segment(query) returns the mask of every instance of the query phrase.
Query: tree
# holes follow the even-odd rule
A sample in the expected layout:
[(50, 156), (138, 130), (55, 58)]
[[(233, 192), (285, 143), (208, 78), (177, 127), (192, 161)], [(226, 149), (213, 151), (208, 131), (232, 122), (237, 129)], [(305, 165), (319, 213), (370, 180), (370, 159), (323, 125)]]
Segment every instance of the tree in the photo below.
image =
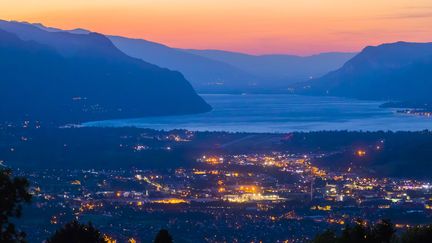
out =
[(159, 231), (155, 238), (154, 243), (173, 243), (173, 241), (172, 237), (166, 229), (163, 229)]
[(372, 238), (373, 242), (380, 243), (390, 243), (395, 238), (395, 234), (396, 230), (394, 226), (391, 222), (390, 220), (382, 220), (374, 226), (372, 230)]
[(75, 220), (68, 223), (59, 230), (58, 229), (51, 238), (47, 240), (47, 243), (109, 243), (108, 239), (97, 229), (89, 222), (88, 224), (81, 224)]
[(26, 178), (16, 177), (12, 177), (12, 171), (9, 169), (0, 169), (0, 230), (0, 242), (8, 243), (9, 242), (25, 242), (26, 234), (16, 229), (15, 225), (9, 221), (13, 218), (20, 218), (22, 213), (22, 208), (25, 203), (30, 203), (31, 199), (31, 195), (28, 190), (29, 188), (29, 183)]
[(359, 219), (353, 227), (347, 226), (347, 227), (343, 229), (342, 234), (339, 238), (338, 242), (345, 243), (363, 243), (370, 242), (369, 239), (371, 238), (370, 235), (370, 228), (364, 224), (364, 222), (360, 220)]
[(409, 229), (401, 235), (401, 243), (409, 243), (426, 242), (430, 242), (432, 238), (432, 225), (429, 225), (425, 226), (418, 226)]
[(316, 236), (313, 241), (315, 243), (333, 243), (337, 240), (335, 232), (331, 230), (326, 230), (325, 232)]
[[(374, 225), (369, 226), (361, 220), (358, 220), (354, 226), (349, 225), (344, 228), (339, 237), (332, 231), (328, 230), (321, 234), (317, 235), (313, 241), (315, 243), (379, 243), (390, 243), (397, 239), (396, 238), (395, 233), (396, 231), (393, 224), (388, 220), (382, 220)], [(410, 241), (405, 243), (411, 243)]]

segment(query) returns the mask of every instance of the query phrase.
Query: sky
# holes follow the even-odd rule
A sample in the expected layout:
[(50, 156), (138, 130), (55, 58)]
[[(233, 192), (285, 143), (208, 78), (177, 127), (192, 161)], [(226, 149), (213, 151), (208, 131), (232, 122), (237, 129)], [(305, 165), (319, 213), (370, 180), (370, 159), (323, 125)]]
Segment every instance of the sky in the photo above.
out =
[(359, 51), (366, 46), (398, 41), (432, 42), (432, 0), (427, 0), (0, 0), (0, 19), (26, 21), (66, 29), (83, 28), (102, 33), (145, 39), (165, 44), (173, 47), (201, 49), (218, 49), (243, 52), (253, 54), (286, 54), (309, 55), (323, 52), (342, 51), (346, 52)]

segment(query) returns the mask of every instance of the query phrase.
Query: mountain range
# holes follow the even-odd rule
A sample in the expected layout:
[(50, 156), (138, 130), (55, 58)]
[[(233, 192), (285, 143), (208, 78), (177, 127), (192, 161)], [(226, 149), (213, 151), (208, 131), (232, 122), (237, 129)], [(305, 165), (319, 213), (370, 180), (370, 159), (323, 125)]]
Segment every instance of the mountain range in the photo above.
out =
[(194, 88), (201, 92), (285, 92), (292, 91), (299, 94), (340, 96), (364, 99), (405, 101), (410, 102), (432, 102), (429, 92), (432, 87), (432, 43), (417, 43), (399, 42), (366, 47), (359, 53), (325, 53), (307, 57), (287, 55), (252, 55), (216, 50), (180, 49), (141, 39), (135, 39), (117, 36), (106, 36), (83, 29), (63, 30), (42, 25), (19, 22), (0, 21), (1, 38), (0, 59), (0, 69), (2, 73), (0, 88), (1, 113), (8, 114), (8, 117), (20, 116), (46, 118), (54, 119), (55, 115), (65, 113), (63, 117), (71, 117), (77, 120), (88, 120), (160, 115), (171, 115), (204, 112), (212, 108), (194, 92)]
[[(304, 57), (292, 55), (250, 55), (241, 53), (216, 50), (201, 50), (173, 48), (162, 44), (146, 40), (106, 35), (119, 50), (132, 57), (138, 58), (161, 67), (179, 71), (190, 81), (194, 88), (201, 92), (238, 92), (272, 90), (284, 90), (292, 83), (307, 81), (315, 77), (319, 77), (331, 71), (338, 69), (347, 61), (355, 55), (355, 53), (341, 53), (337, 52), (320, 54)], [(62, 31), (64, 30), (48, 27), (41, 24), (33, 24), (39, 28), (49, 31)], [(75, 29), (67, 31), (73, 33), (84, 33), (89, 31), (81, 29)]]
[(253, 86), (258, 81), (256, 77), (244, 71), (234, 67), (226, 63), (204, 57), (186, 52), (157, 43), (139, 39), (134, 39), (116, 36), (108, 36), (115, 46), (128, 55), (137, 58), (141, 59), (162, 67), (168, 68), (172, 70), (177, 70), (184, 74), (185, 76), (197, 90), (207, 92), (222, 92), (243, 90)]
[(67, 32), (49, 32), (28, 24), (15, 22), (0, 21), (0, 115), (8, 120), (19, 120), (26, 119), (43, 120), (57, 122), (69, 121), (74, 122), (107, 119), (137, 117), (153, 115), (170, 115), (196, 113), (209, 111), (211, 107), (197, 94), (181, 73), (164, 69), (152, 64), (128, 56), (116, 48), (109, 39), (103, 35), (95, 33), (76, 34)]
[(352, 53), (327, 53), (306, 57), (290, 55), (265, 55), (259, 56), (240, 53), (216, 50), (200, 50), (172, 48), (164, 45), (140, 39), (132, 39), (123, 37), (109, 36), (109, 37), (117, 47), (128, 55), (148, 61), (157, 65), (182, 72), (197, 90), (214, 92), (235, 90), (242, 91), (285, 90), (291, 83), (306, 81), (313, 77), (318, 77), (339, 68), (348, 60), (356, 54)]
[(345, 53), (341, 52), (323, 53), (306, 57), (291, 55), (251, 55), (240, 53), (215, 50), (183, 50), (183, 51), (210, 59), (226, 63), (234, 67), (251, 74), (259, 80), (259, 88), (284, 88), (293, 83), (307, 81), (313, 78), (321, 77), (329, 72), (340, 68), (345, 62), (354, 57), (356, 53)]
[(297, 91), (301, 93), (321, 95), (343, 96), (364, 99), (393, 100), (412, 102), (432, 102), (432, 97), (430, 93), (432, 89), (432, 43), (419, 43), (398, 42), (366, 47), (363, 51), (350, 60), (339, 69), (329, 73), (322, 77), (308, 82), (297, 85)]

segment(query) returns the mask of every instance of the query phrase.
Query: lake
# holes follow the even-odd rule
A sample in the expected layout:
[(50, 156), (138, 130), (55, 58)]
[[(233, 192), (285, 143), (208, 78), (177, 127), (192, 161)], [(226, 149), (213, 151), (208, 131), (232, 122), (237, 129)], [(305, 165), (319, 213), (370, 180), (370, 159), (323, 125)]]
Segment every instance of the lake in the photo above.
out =
[(367, 131), (388, 130), (397, 131), (401, 130), (410, 131), (432, 129), (432, 118), (402, 114), (397, 113), (395, 109), (382, 108), (378, 107), (384, 102), (369, 101), (332, 97), (321, 97), (273, 94), (252, 94), (240, 95), (218, 94), (206, 94), (201, 96), (213, 107), (213, 111), (204, 114), (128, 119), (101, 121), (85, 123), (84, 126), (110, 127), (130, 127), (149, 128), (161, 130), (184, 129), (195, 131), (219, 131), (242, 132), (281, 132), (331, 130), (360, 130)]

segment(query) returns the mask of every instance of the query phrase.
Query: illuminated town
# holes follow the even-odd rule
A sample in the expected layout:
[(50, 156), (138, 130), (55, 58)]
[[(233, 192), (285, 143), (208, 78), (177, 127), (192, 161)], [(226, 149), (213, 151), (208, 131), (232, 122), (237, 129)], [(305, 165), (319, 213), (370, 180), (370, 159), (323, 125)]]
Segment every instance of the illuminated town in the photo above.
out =
[(432, 243), (432, 0), (299, 1), (151, 0), (67, 0), (24, 1), (0, 1), (2, 13), (0, 20), (0, 243), (365, 243)]
[[(47, 128), (38, 123), (26, 122), (19, 125), (7, 124), (0, 126), (0, 136), (3, 141), (0, 145), (1, 165), (11, 167), (16, 175), (28, 178), (33, 199), (31, 205), (25, 208), (20, 223), (22, 229), (28, 232), (31, 239), (41, 242), (61, 226), (74, 219), (95, 224), (114, 242), (149, 242), (160, 229), (167, 228), (178, 242), (304, 242), (326, 229), (339, 230), (362, 218), (367, 224), (388, 218), (401, 230), (417, 225), (428, 224), (432, 219), (432, 182), (426, 174), (430, 153), (427, 145), (432, 138), (432, 133), (427, 131), (412, 133), (367, 133), (333, 132), (266, 134), (210, 132), (192, 132), (185, 130), (164, 131), (130, 128)], [(416, 161), (416, 166), (402, 162), (396, 167), (385, 164), (388, 157), (391, 162), (394, 154), (409, 161)]]
[[(82, 221), (90, 220), (98, 225), (113, 238), (121, 242), (131, 239), (142, 242), (160, 227), (168, 227), (179, 239), (218, 242), (226, 241), (234, 242), (241, 238), (246, 238), (252, 242), (258, 242), (263, 239), (294, 242), (303, 240), (313, 236), (323, 228), (337, 228), (360, 218), (366, 218), (371, 221), (386, 217), (397, 217), (396, 226), (401, 228), (410, 227), (413, 218), (426, 220), (432, 218), (432, 185), (427, 181), (380, 179), (361, 176), (351, 169), (341, 173), (331, 173), (312, 165), (311, 158), (323, 155), (270, 153), (268, 154), (248, 154), (224, 156), (212, 156), (204, 155), (196, 160), (196, 166), (190, 169), (182, 168), (163, 170), (46, 170), (29, 173), (22, 171), (32, 181), (36, 182), (32, 190), (36, 199), (36, 207), (41, 211), (39, 219), (41, 223), (49, 217), (50, 227), (62, 224), (71, 218), (77, 218)], [(357, 151), (358, 156), (364, 156), (364, 151)], [(200, 234), (195, 234), (198, 229)]]

